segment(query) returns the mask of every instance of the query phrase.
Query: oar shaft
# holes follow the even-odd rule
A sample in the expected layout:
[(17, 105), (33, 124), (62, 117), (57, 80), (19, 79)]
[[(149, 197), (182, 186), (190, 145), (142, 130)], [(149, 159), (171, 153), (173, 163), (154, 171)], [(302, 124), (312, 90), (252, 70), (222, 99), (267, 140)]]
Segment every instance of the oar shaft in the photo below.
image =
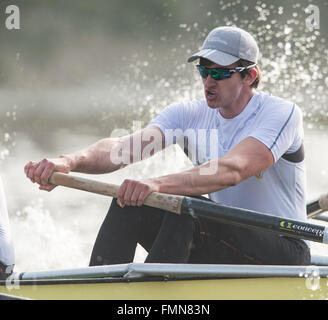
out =
[(271, 215), (224, 205), (188, 197), (185, 198), (182, 204), (182, 213), (185, 213), (217, 220), (227, 223), (241, 226), (253, 229), (258, 229), (264, 231), (278, 234), (300, 239), (308, 240), (323, 243), (328, 243), (328, 228), (323, 226)]
[(311, 218), (316, 216), (321, 213), (325, 211), (328, 211), (328, 194), (323, 194), (317, 199), (308, 203), (306, 208), (308, 217)]
[(319, 204), (319, 200), (308, 203), (306, 207), (307, 215), (308, 218), (315, 218), (320, 214), (323, 212)]
[[(146, 199), (144, 203), (146, 205), (179, 214), (182, 213), (194, 216), (199, 216), (217, 220), (227, 223), (278, 234), (284, 235), (295, 238), (309, 240), (324, 243), (328, 243), (328, 228), (320, 225), (311, 224), (304, 222), (261, 213), (254, 211), (237, 208), (223, 205), (213, 202), (187, 197), (152, 192)], [(117, 197), (118, 186), (111, 184), (60, 173), (54, 172), (49, 180), (51, 184), (64, 186), (72, 188), (108, 196)]]

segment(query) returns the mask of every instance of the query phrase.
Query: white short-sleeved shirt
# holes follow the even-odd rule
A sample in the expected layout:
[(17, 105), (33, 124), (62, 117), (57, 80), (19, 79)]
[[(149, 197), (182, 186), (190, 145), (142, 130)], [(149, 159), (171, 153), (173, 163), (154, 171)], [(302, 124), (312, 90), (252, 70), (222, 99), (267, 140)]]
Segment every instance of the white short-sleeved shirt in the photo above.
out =
[(8, 214), (6, 201), (3, 187), (1, 177), (0, 180), (0, 261), (4, 264), (9, 266), (14, 265), (15, 261), (14, 252), (14, 248), (10, 228)]
[(306, 220), (306, 176), (304, 160), (298, 163), (294, 163), (284, 159), (282, 155), (296, 152), (302, 145), (304, 136), (302, 120), (302, 112), (298, 106), (288, 101), (263, 92), (255, 92), (248, 104), (240, 114), (230, 120), (222, 117), (218, 109), (211, 109), (207, 104), (205, 99), (173, 104), (165, 108), (148, 126), (155, 126), (161, 129), (165, 136), (166, 144), (179, 143), (182, 147), (186, 147), (186, 141), (188, 146), (188, 155), (195, 165), (199, 165), (209, 160), (224, 156), (231, 148), (247, 137), (253, 137), (267, 146), (272, 152), (274, 159), (274, 164), (258, 177), (250, 177), (239, 184), (210, 194), (209, 197), (214, 201), (228, 205), (294, 219)]

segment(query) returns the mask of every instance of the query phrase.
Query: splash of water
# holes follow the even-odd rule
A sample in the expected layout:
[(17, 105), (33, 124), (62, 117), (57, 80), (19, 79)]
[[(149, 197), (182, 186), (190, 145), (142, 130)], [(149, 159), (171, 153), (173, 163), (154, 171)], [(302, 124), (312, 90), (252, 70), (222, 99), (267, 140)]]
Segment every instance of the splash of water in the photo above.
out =
[(17, 109), (17, 105), (14, 105), (11, 109), (10, 111), (6, 111), (2, 112), (2, 115), (0, 112), (0, 117), (2, 120), (0, 123), (3, 123), (0, 127), (0, 163), (9, 156), (11, 151), (15, 146), (15, 142), (16, 132), (13, 128), (14, 128), (14, 124), (16, 120)]
[(86, 245), (76, 225), (66, 226), (64, 221), (55, 220), (50, 211), (44, 207), (44, 202), (41, 198), (36, 201), (31, 201), (30, 205), (25, 206), (21, 211), (17, 211), (15, 216), (11, 218), (11, 225), (15, 240), (15, 246), (16, 264), (15, 271), (22, 271), (43, 270), (51, 268), (62, 268), (77, 267), (78, 263), (82, 263), (81, 267), (87, 265), (86, 256)]

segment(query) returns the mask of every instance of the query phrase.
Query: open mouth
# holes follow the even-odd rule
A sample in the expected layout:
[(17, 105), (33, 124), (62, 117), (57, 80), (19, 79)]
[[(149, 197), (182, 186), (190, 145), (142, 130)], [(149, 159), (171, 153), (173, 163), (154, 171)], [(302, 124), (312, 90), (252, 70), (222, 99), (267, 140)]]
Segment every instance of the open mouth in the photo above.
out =
[(212, 98), (210, 97), (214, 97), (216, 94), (214, 91), (206, 90), (206, 96)]

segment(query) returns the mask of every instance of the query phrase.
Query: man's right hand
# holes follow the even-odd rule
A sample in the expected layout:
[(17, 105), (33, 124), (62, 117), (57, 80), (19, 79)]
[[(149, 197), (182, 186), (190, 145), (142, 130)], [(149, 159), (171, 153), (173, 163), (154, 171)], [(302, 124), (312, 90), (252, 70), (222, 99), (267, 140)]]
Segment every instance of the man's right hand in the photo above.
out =
[(51, 175), (55, 171), (65, 173), (69, 173), (71, 170), (70, 163), (70, 159), (66, 157), (59, 157), (61, 158), (49, 159), (44, 159), (38, 162), (31, 161), (25, 165), (24, 170), (27, 177), (34, 183), (36, 182), (40, 185), (39, 188), (41, 190), (49, 191), (53, 190), (56, 186), (52, 185), (48, 181)]

